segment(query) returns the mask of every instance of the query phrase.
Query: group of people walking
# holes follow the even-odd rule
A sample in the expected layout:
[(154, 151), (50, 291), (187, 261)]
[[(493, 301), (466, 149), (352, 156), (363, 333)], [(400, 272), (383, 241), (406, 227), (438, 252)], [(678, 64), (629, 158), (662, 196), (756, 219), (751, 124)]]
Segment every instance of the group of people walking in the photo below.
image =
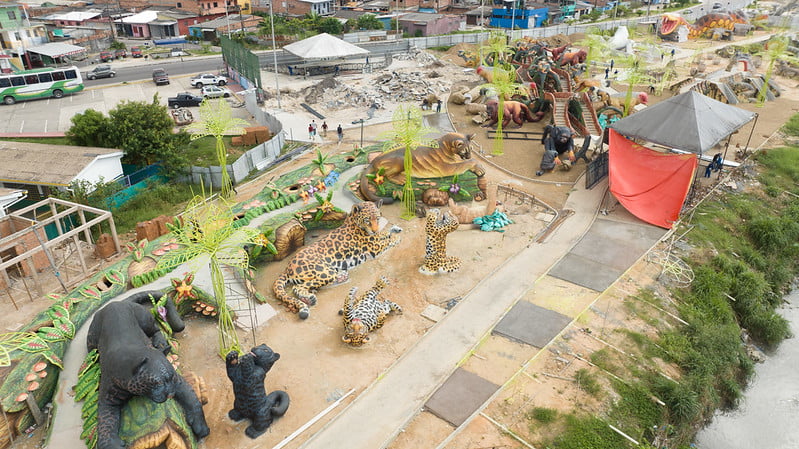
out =
[[(317, 124), (314, 119), (308, 126), (309, 139), (313, 141), (318, 134), (317, 129), (318, 131)], [(338, 143), (341, 143), (343, 139), (343, 129), (340, 123), (335, 131), (337, 131)], [(328, 125), (324, 120), (321, 126), (322, 130), (321, 137), (327, 137)]]

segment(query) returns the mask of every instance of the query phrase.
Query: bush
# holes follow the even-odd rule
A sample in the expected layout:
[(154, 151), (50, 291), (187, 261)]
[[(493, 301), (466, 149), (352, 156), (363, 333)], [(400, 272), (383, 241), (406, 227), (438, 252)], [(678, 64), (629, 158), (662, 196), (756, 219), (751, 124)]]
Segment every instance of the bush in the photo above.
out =
[(799, 114), (795, 114), (782, 126), (782, 131), (789, 135), (794, 136), (799, 136)]
[(532, 419), (540, 423), (544, 424), (554, 422), (558, 415), (558, 411), (556, 409), (540, 407), (535, 407), (527, 413), (528, 419)]

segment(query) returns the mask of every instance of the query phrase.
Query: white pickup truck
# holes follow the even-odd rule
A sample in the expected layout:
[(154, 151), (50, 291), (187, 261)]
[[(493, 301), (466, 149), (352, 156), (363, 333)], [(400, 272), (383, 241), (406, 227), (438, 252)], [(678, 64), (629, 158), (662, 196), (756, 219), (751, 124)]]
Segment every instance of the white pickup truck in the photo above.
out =
[(199, 74), (191, 79), (190, 83), (193, 87), (198, 88), (209, 85), (223, 86), (227, 83), (227, 79), (223, 76), (210, 74)]

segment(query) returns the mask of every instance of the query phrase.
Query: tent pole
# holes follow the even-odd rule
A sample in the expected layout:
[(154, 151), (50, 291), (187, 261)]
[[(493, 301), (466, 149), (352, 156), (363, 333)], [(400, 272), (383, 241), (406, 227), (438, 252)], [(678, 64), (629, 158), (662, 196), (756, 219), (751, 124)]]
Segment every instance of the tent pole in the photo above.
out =
[(748, 148), (754, 131), (759, 117), (759, 114), (755, 113), (755, 116), (753, 126), (751, 130), (744, 149), (744, 154), (745, 156), (748, 152)]
[(728, 150), (731, 139), (731, 135), (730, 135), (725, 146), (724, 153), (721, 163), (721, 167), (719, 167), (719, 171), (717, 176), (717, 180), (720, 180), (723, 170), (724, 165), (724, 161), (726, 160)]

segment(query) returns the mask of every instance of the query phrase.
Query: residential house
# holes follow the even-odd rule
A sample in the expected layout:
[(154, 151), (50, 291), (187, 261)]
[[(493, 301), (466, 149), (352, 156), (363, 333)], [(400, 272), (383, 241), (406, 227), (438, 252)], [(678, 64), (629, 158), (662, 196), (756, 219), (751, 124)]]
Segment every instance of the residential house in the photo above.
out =
[(225, 15), (200, 16), (195, 13), (178, 10), (161, 10), (151, 9), (120, 19), (116, 21), (117, 35), (128, 36), (135, 38), (157, 39), (180, 36), (190, 35), (190, 27)]
[(42, 24), (31, 24), (26, 13), (25, 6), (7, 3), (0, 3), (0, 53), (11, 56), (11, 65), (18, 69), (33, 67), (26, 53), (26, 48), (34, 47), (48, 42), (46, 26)]
[(507, 3), (505, 8), (493, 8), (490, 20), (490, 26), (496, 28), (519, 29), (528, 29), (538, 27), (547, 19), (549, 12), (549, 8), (528, 9), (524, 9), (509, 7)]
[(400, 16), (398, 20), (399, 24), (403, 31), (411, 36), (428, 36), (441, 34), (445, 34), (464, 29), (466, 23), (466, 19), (465, 15), (452, 15), (425, 13), (408, 13)]
[(36, 20), (51, 24), (58, 27), (74, 27), (83, 26), (92, 21), (96, 22), (102, 18), (102, 11), (94, 9), (89, 9), (91, 10), (77, 11), (59, 12), (36, 17)]
[[(53, 190), (66, 188), (76, 181), (84, 181), (94, 184), (101, 180), (110, 181), (122, 176), (123, 172), (121, 161), (124, 152), (116, 149), (31, 143), (25, 142), (0, 141), (0, 177), (0, 187), (15, 189), (28, 190), (28, 199), (36, 201), (50, 196)], [(55, 159), (59, 163), (52, 163)]]
[(332, 15), (334, 12), (334, 0), (286, 0), (282, 3), (285, 4), (285, 11), (279, 11), (294, 16), (301, 16), (313, 13), (321, 16)]
[(189, 35), (197, 37), (206, 40), (214, 40), (220, 35), (244, 32), (256, 32), (265, 18), (258, 16), (233, 14), (226, 17), (220, 17), (210, 21), (200, 23), (189, 27)]

